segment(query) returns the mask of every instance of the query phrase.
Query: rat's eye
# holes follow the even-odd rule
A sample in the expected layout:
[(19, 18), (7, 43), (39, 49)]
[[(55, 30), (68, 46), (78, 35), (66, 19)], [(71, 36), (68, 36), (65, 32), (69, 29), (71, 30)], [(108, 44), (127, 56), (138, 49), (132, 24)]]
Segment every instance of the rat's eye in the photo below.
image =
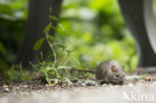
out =
[(115, 77), (118, 78), (121, 76), (118, 74), (116, 74)]

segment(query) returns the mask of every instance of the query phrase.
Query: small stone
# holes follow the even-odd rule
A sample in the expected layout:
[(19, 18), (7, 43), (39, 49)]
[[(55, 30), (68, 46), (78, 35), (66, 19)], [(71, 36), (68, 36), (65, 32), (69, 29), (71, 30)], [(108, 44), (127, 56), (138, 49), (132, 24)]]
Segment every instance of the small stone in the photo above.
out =
[(23, 88), (27, 88), (29, 86), (27, 85), (23, 85)]
[(8, 86), (6, 85), (4, 85), (3, 88), (8, 88)]
[(21, 88), (17, 87), (15, 88), (18, 90)]
[(130, 87), (133, 87), (133, 83), (131, 83), (127, 85)]
[(4, 90), (5, 92), (9, 92), (11, 90), (9, 88), (5, 88)]
[(67, 86), (70, 87), (73, 85), (69, 83), (68, 82)]
[(108, 85), (104, 83), (104, 84), (101, 85), (104, 87), (106, 87)]
[(82, 83), (81, 86), (85, 87), (86, 85), (86, 83)]
[(115, 85), (114, 88), (121, 88), (123, 86), (119, 85)]

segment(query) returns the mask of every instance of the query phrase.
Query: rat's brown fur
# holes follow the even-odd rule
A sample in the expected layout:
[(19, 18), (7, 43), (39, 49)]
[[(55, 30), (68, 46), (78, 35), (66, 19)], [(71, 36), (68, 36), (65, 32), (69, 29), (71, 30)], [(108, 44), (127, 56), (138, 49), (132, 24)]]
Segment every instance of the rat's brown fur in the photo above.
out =
[(95, 75), (96, 75), (96, 79), (101, 80), (102, 80), (107, 83), (118, 84), (123, 84), (125, 80), (125, 74), (123, 70), (123, 68), (121, 68), (119, 64), (115, 60), (111, 60), (109, 61), (105, 61), (103, 62), (97, 67)]
[(111, 61), (104, 61), (97, 67), (96, 71), (92, 70), (82, 70), (73, 68), (72, 67), (71, 72), (75, 71), (80, 72), (86, 72), (95, 73), (96, 78), (97, 80), (101, 80), (105, 82), (106, 83), (119, 84), (123, 84), (125, 82), (125, 78), (124, 67), (121, 68), (117, 61), (113, 60), (109, 60)]

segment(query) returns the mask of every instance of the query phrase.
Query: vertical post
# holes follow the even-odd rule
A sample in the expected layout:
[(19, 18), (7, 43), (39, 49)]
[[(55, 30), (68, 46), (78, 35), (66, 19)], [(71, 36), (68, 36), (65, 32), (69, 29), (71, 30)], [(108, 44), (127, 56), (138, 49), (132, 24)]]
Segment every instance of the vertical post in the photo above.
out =
[[(135, 40), (137, 45), (137, 49), (139, 54), (139, 62), (138, 66), (141, 67), (147, 67), (156, 66), (156, 55), (153, 48), (152, 47), (150, 43), (151, 38), (148, 38), (150, 34), (154, 36), (156, 34), (149, 33), (151, 30), (156, 29), (156, 28), (153, 28), (151, 24), (147, 22), (151, 17), (150, 13), (152, 12), (151, 9), (148, 9), (153, 4), (153, 0), (119, 0), (119, 4), (121, 9), (122, 14), (123, 14), (125, 21), (125, 22), (132, 34)], [(154, 20), (152, 20), (153, 22), (154, 24)], [(156, 41), (156, 38), (152, 38), (155, 39)], [(151, 23), (151, 20), (150, 21)]]

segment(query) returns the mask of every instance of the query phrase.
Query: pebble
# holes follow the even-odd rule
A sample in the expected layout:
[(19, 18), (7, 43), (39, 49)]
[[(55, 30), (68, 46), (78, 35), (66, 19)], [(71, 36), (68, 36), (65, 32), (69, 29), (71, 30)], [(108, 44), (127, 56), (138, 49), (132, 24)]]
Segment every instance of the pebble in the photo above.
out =
[(9, 92), (11, 90), (8, 88), (4, 88), (5, 92)]
[(3, 88), (8, 88), (8, 86), (6, 85), (4, 85)]
[(27, 85), (23, 85), (23, 88), (27, 88), (29, 86)]
[(130, 83), (126, 86), (133, 87), (134, 86), (133, 83)]

